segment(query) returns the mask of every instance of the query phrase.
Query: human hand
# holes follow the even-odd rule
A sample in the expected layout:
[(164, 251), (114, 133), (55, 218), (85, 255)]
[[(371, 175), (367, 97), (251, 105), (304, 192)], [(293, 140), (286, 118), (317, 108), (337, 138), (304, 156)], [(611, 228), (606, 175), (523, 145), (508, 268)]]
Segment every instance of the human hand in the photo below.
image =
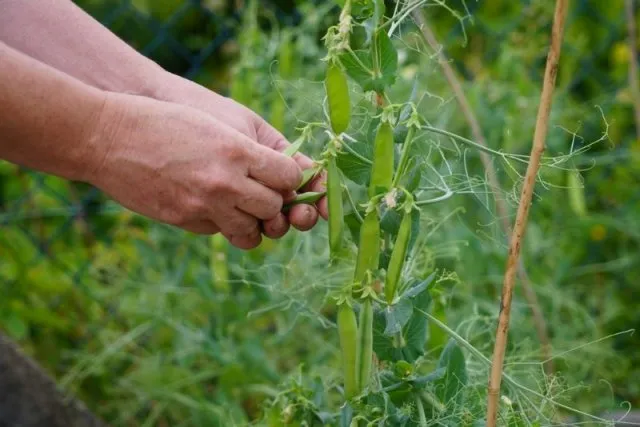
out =
[(197, 233), (210, 234), (221, 232), (233, 245), (243, 249), (251, 249), (260, 244), (262, 236), (258, 220), (273, 224), (281, 214), (285, 194), (292, 193), (302, 180), (301, 169), (296, 161), (268, 147), (257, 144), (247, 136), (209, 114), (190, 107), (131, 95), (109, 94), (92, 136), (93, 153), (88, 162), (88, 181), (124, 206), (147, 217)]
[[(284, 136), (253, 111), (232, 99), (220, 95), (197, 84), (172, 74), (166, 73), (159, 80), (164, 80), (160, 90), (156, 90), (155, 97), (163, 100), (193, 107), (206, 113), (231, 127), (261, 145), (277, 151), (282, 152), (290, 145)], [(328, 212), (327, 199), (323, 197), (313, 205), (300, 204), (295, 206), (286, 214), (280, 213), (270, 220), (263, 221), (263, 233), (270, 238), (278, 238), (284, 236), (291, 225), (300, 230), (305, 231), (311, 229), (317, 222), (319, 215), (327, 220)], [(325, 191), (326, 174), (320, 174), (302, 189), (305, 191)], [(313, 167), (313, 161), (308, 157), (301, 154), (297, 154), (293, 157), (302, 169), (307, 169)], [(285, 201), (293, 198), (296, 193), (283, 194)]]

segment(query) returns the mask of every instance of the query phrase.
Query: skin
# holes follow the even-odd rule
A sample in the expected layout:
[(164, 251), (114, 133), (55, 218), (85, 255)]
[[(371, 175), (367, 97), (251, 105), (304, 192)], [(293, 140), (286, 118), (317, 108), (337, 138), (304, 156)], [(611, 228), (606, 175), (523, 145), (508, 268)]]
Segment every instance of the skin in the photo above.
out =
[(302, 180), (302, 171), (295, 161), (273, 149), (257, 144), (245, 135), (212, 116), (194, 108), (135, 95), (113, 93), (96, 89), (0, 43), (0, 81), (11, 82), (0, 86), (0, 155), (11, 162), (73, 180), (87, 182), (99, 188), (126, 207), (147, 217), (197, 233), (208, 234), (222, 232), (232, 244), (244, 249), (254, 247), (260, 240), (259, 221), (277, 217), (283, 203), (282, 193), (292, 192)]
[[(108, 152), (107, 159), (91, 176), (91, 183), (125, 206), (140, 214), (198, 233), (208, 234), (220, 231), (236, 246), (247, 249), (257, 246), (263, 234), (271, 238), (283, 237), (291, 225), (300, 230), (309, 230), (316, 224), (319, 216), (328, 217), (326, 198), (313, 205), (296, 205), (286, 215), (273, 208), (294, 197), (295, 185), (282, 185), (282, 178), (272, 177), (292, 169), (278, 156), (270, 155), (284, 150), (290, 143), (262, 118), (241, 104), (164, 70), (156, 64), (137, 52), (70, 1), (52, 0), (0, 0), (0, 40), (9, 46), (105, 95), (104, 108), (99, 125), (113, 136), (93, 136), (97, 152)], [(321, 175), (305, 186), (304, 191), (324, 191), (325, 176)], [(299, 169), (311, 168), (312, 160), (298, 153), (294, 158)], [(15, 75), (27, 72), (18, 66), (1, 80), (16, 82)], [(235, 183), (233, 166), (243, 165), (239, 170), (249, 175)], [(263, 162), (257, 177), (250, 172), (253, 161)], [(176, 199), (188, 204), (174, 207), (178, 212), (166, 211)], [(46, 171), (56, 166), (40, 165), (34, 169)], [(0, 157), (11, 160), (0, 147)], [(194, 211), (208, 211), (208, 217)], [(166, 195), (173, 195), (173, 201), (165, 200)], [(241, 235), (240, 225), (247, 228)], [(187, 131), (192, 137), (186, 142)], [(136, 155), (130, 160), (124, 156)]]

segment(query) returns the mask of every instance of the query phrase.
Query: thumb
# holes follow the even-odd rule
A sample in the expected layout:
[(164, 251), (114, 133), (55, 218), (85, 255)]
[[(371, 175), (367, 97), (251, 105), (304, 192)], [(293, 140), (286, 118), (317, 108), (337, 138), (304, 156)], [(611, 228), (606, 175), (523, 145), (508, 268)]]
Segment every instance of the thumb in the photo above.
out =
[[(283, 135), (266, 121), (260, 117), (257, 117), (256, 128), (257, 141), (259, 144), (279, 152), (283, 152), (287, 147), (291, 145)], [(303, 154), (299, 153), (293, 157), (302, 169), (307, 169), (313, 167), (313, 161), (308, 157)]]

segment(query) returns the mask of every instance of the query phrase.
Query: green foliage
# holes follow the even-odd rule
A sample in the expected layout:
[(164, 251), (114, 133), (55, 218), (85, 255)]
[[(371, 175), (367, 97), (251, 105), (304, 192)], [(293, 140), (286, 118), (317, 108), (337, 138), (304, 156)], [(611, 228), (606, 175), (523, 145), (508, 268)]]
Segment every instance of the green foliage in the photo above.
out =
[[(260, 248), (245, 254), (215, 239), (200, 238), (141, 220), (97, 197), (87, 188), (0, 163), (0, 270), (3, 294), (0, 304), (0, 327), (112, 425), (342, 425), (483, 425), (487, 377), (506, 251), (493, 196), (507, 200), (512, 219), (535, 123), (552, 2), (426, 2), (423, 10), (459, 77), (485, 135), (504, 191), (489, 187), (471, 134), (434, 55), (408, 18), (397, 24), (396, 3), (352, 0), (351, 50), (337, 56), (348, 77), (352, 117), (334, 152), (344, 188), (345, 255), (341, 262), (328, 267), (327, 226), (323, 221), (310, 233), (292, 232), (279, 242), (265, 241)], [(556, 376), (543, 377), (538, 344), (528, 307), (517, 294), (511, 325), (501, 414), (507, 425), (548, 425), (552, 416), (577, 416), (581, 422), (595, 421), (592, 416), (627, 402), (640, 406), (638, 335), (625, 332), (638, 327), (638, 213), (639, 144), (634, 129), (622, 4), (577, 1), (565, 39), (547, 151), (523, 248), (523, 259), (551, 330)], [(111, 0), (85, 0), (78, 3), (168, 70), (186, 75), (255, 109), (294, 141), (301, 127), (311, 124), (314, 133), (299, 149), (320, 161), (331, 141), (324, 124), (325, 32), (338, 21), (343, 2), (298, 2), (302, 21), (286, 26), (260, 2), (247, 2), (238, 36), (208, 56), (206, 46), (222, 33), (225, 9), (214, 2), (191, 3), (134, 1), (127, 8)], [(373, 300), (372, 347), (375, 356), (369, 390), (345, 403), (334, 297), (352, 284), (362, 220), (367, 214), (376, 129), (388, 117), (394, 129), (394, 189), (374, 201), (380, 216), (380, 254), (366, 291), (379, 296), (408, 193), (419, 206), (413, 210), (411, 239), (394, 303)], [(408, 138), (414, 108), (420, 121)], [(71, 209), (88, 200), (82, 215)]]

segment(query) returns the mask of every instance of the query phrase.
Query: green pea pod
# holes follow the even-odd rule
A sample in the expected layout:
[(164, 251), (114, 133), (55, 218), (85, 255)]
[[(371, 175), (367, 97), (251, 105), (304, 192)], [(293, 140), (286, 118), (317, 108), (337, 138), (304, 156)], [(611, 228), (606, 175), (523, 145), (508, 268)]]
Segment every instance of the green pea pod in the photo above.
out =
[(359, 320), (357, 351), (358, 381), (359, 392), (363, 391), (368, 385), (371, 374), (373, 351), (373, 310), (371, 298), (366, 298), (362, 304)]
[(375, 141), (373, 165), (371, 172), (371, 178), (368, 193), (369, 197), (372, 197), (382, 190), (386, 191), (391, 188), (393, 178), (394, 158), (394, 150), (393, 127), (387, 122), (382, 122), (379, 126), (376, 135)]
[(336, 163), (335, 157), (331, 157), (328, 162), (327, 171), (327, 198), (329, 214), (328, 223), (330, 255), (332, 259), (337, 258), (342, 251), (344, 228), (343, 197), (342, 199), (342, 186), (340, 173)]
[(377, 211), (375, 209), (366, 214), (360, 229), (359, 243), (354, 278), (354, 282), (356, 285), (356, 290), (359, 290), (368, 270), (372, 272), (378, 269), (380, 252), (380, 225)]
[(283, 206), (283, 210), (289, 210), (293, 206), (300, 204), (312, 204), (316, 202), (326, 195), (326, 192), (308, 192), (302, 193), (297, 195), (293, 200), (287, 203)]
[(297, 190), (301, 189), (302, 188), (308, 184), (315, 176), (317, 176), (321, 169), (320, 167), (314, 167), (309, 169), (305, 169), (303, 172), (303, 177), (302, 181), (298, 187)]
[(357, 354), (357, 346), (358, 336), (356, 316), (352, 307), (345, 303), (338, 306), (337, 321), (342, 356), (345, 396), (348, 400), (352, 398), (358, 393), (358, 387)]
[(405, 212), (402, 219), (388, 266), (385, 284), (385, 294), (387, 302), (391, 303), (394, 299), (401, 272), (403, 267), (411, 234), (412, 218), (411, 212)]
[(288, 146), (283, 152), (283, 154), (289, 157), (291, 157), (297, 153), (300, 149), (305, 139), (301, 136)]
[(326, 70), (325, 85), (328, 101), (329, 116), (332, 129), (335, 134), (340, 134), (347, 130), (350, 122), (351, 111), (349, 90), (347, 80), (347, 76), (337, 63), (330, 62)]
[(211, 270), (213, 274), (213, 284), (215, 289), (224, 293), (229, 292), (230, 288), (229, 283), (229, 274), (227, 262), (227, 242), (222, 234), (218, 233), (211, 237), (212, 252), (211, 257)]
[(579, 172), (571, 170), (567, 172), (568, 176), (568, 184), (569, 200), (569, 204), (574, 213), (580, 217), (584, 217), (588, 214), (585, 198), (583, 185), (580, 181), (580, 176)]

